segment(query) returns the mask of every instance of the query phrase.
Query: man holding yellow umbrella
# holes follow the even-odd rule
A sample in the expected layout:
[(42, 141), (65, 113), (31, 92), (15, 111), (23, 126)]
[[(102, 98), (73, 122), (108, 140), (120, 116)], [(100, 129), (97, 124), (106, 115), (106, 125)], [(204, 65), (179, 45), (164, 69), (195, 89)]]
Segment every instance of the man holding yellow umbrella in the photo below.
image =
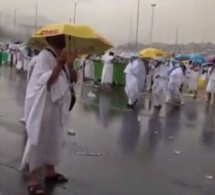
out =
[(153, 84), (153, 69), (155, 69), (151, 66), (153, 66), (153, 59), (155, 59), (159, 58), (164, 57), (166, 56), (165, 52), (162, 51), (162, 50), (154, 48), (146, 48), (139, 52), (139, 57), (143, 59), (145, 59), (146, 63), (147, 77), (147, 84), (149, 89), (147, 90), (151, 91), (152, 90), (151, 88)]
[(161, 57), (165, 57), (166, 54), (161, 50), (153, 48), (148, 48), (146, 49), (142, 49), (144, 50), (140, 51), (139, 56), (141, 58), (152, 58), (150, 59)]
[(69, 180), (64, 176), (56, 172), (55, 167), (60, 162), (63, 138), (63, 130), (69, 115), (69, 112), (73, 106), (72, 95), (70, 88), (70, 83), (76, 80), (74, 72), (71, 65), (77, 56), (76, 49), (80, 49), (87, 53), (92, 52), (99, 52), (111, 47), (111, 45), (107, 46), (107, 42), (96, 35), (90, 27), (82, 26), (62, 25), (57, 30), (58, 25), (51, 25), (38, 31), (31, 37), (30, 42), (33, 46), (42, 49), (42, 50), (38, 56), (37, 61), (30, 80), (27, 87), (26, 98), (26, 103), (31, 106), (26, 115), (26, 126), (28, 137), (22, 161), (22, 168), (29, 167), (28, 192), (34, 195), (38, 194), (43, 195), (45, 193), (40, 184), (38, 178), (38, 170), (43, 167), (45, 168), (45, 182), (64, 183)]

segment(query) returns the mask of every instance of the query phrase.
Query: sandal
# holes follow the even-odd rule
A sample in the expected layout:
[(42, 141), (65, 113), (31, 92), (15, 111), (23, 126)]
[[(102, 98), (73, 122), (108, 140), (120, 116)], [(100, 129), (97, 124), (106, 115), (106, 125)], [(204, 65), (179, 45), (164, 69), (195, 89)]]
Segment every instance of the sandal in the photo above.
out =
[(64, 176), (58, 173), (57, 172), (54, 176), (46, 177), (45, 178), (46, 183), (47, 182), (60, 183), (67, 183), (68, 181), (68, 179)]
[(37, 185), (29, 185), (28, 187), (28, 191), (30, 195), (45, 195), (45, 193), (41, 186), (39, 184)]

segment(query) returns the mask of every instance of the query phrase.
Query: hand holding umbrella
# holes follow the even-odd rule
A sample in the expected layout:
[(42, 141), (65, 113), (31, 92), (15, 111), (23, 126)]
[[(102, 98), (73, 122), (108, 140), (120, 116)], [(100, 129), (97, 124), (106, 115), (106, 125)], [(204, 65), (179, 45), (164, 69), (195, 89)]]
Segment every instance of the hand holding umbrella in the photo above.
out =
[(65, 49), (63, 49), (59, 56), (57, 58), (57, 65), (61, 67), (62, 68), (63, 68), (67, 61), (68, 51)]
[(67, 52), (66, 60), (66, 64), (70, 66), (72, 65), (73, 68), (73, 63), (75, 59), (76, 59), (78, 54), (77, 50), (75, 50), (71, 52)]
[[(70, 62), (70, 60), (73, 60), (75, 56), (76, 55), (72, 55), (70, 51), (70, 53), (64, 48), (59, 55), (58, 57), (57, 55), (57, 64), (54, 68), (50, 77), (47, 83), (47, 87), (49, 91), (52, 84), (53, 85), (56, 81), (62, 70), (63, 69), (64, 69), (66, 73), (65, 66), (66, 64)], [(68, 77), (69, 79), (69, 76)]]

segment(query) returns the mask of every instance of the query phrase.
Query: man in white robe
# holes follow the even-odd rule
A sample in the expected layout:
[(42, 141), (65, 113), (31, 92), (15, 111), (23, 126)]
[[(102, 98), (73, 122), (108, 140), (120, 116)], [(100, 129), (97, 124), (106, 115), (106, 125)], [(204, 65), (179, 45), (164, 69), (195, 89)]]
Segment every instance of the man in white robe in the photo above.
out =
[(135, 68), (136, 66), (137, 72), (137, 76), (138, 88), (140, 93), (143, 93), (145, 88), (146, 73), (146, 69), (144, 61), (140, 58), (135, 59), (133, 62), (132, 62), (134, 66)]
[(196, 98), (197, 97), (198, 89), (198, 82), (201, 74), (200, 72), (200, 68), (198, 64), (194, 64), (193, 62), (191, 69), (190, 68), (190, 72), (188, 80), (188, 86), (190, 93), (193, 93), (194, 94), (193, 98)]
[(181, 87), (184, 82), (185, 78), (184, 72), (183, 71), (179, 63), (180, 62), (174, 61), (172, 60), (170, 64), (169, 79), (168, 85), (167, 86), (166, 103), (173, 102), (177, 101), (177, 103), (180, 102), (182, 104), (184, 104), (183, 95), (182, 97), (181, 91)]
[(15, 57), (17, 57), (16, 53), (16, 49), (12, 49), (11, 52), (11, 67), (15, 66), (16, 64), (17, 58)]
[(111, 88), (111, 86), (113, 82), (113, 76), (114, 66), (113, 68), (114, 53), (112, 52), (108, 53), (110, 54), (105, 54), (102, 58), (103, 63), (104, 63), (102, 72), (101, 83), (104, 89), (106, 89), (110, 90)]
[(23, 48), (21, 49), (20, 50), (18, 54), (18, 57), (16, 66), (16, 70), (20, 71), (21, 70), (24, 68), (25, 54), (25, 52)]
[(38, 57), (38, 53), (39, 55), (38, 51), (35, 50), (34, 53), (34, 55), (31, 59), (27, 66), (28, 67), (27, 72), (27, 82), (29, 82), (31, 76), (35, 65)]
[(26, 113), (26, 126), (28, 137), (22, 161), (21, 168), (28, 166), (30, 171), (28, 183), (28, 189), (30, 194), (45, 194), (39, 182), (37, 174), (40, 168), (45, 167), (45, 180), (59, 183), (63, 183), (69, 181), (63, 175), (59, 174), (55, 171), (55, 166), (60, 162), (63, 137), (63, 130), (69, 113), (69, 109), (71, 102), (71, 97), (69, 76), (69, 72), (66, 64), (70, 64), (76, 57), (68, 54), (63, 48), (65, 48), (65, 38), (62, 34), (57, 36), (46, 38), (51, 48), (41, 51), (38, 57), (27, 88), (26, 101), (32, 105), (28, 113)]
[(138, 84), (138, 74), (139, 68), (137, 63), (134, 63), (134, 61), (132, 58), (129, 63), (125, 69), (124, 71), (126, 80), (125, 91), (128, 98), (128, 103), (127, 105), (128, 109), (134, 109), (134, 107), (139, 98), (140, 94), (140, 92)]
[(87, 56), (85, 61), (84, 62), (84, 81), (93, 81), (94, 79), (94, 63), (92, 59), (91, 61), (91, 56), (89, 56), (91, 55)]
[(152, 90), (153, 82), (153, 78), (155, 67), (155, 61), (153, 60), (149, 60), (148, 65), (148, 72), (146, 78), (146, 87), (148, 92), (151, 92)]
[(167, 86), (168, 80), (169, 67), (165, 65), (166, 64), (160, 61), (157, 61), (157, 65), (154, 72), (153, 78), (152, 95), (152, 99), (154, 107), (158, 109), (162, 109), (161, 108), (164, 102)]
[[(215, 92), (215, 65), (211, 66), (208, 70), (208, 77), (209, 79), (206, 90), (207, 94), (207, 102), (210, 103), (211, 101), (212, 95), (214, 96)], [(215, 98), (214, 98), (214, 102), (215, 102)]]
[[(35, 56), (33, 57), (32, 58), (28, 65), (27, 78), (27, 82), (28, 84), (31, 77), (34, 67), (35, 66), (38, 55), (37, 56), (38, 52), (35, 52)], [(25, 101), (24, 112), (25, 113), (29, 113), (29, 111), (32, 105), (31, 103), (28, 105), (29, 102), (27, 101)], [(24, 116), (24, 117), (19, 120), (19, 122), (25, 125), (26, 124), (25, 120), (26, 122), (25, 118), (28, 116), (25, 116), (27, 114), (24, 114)]]

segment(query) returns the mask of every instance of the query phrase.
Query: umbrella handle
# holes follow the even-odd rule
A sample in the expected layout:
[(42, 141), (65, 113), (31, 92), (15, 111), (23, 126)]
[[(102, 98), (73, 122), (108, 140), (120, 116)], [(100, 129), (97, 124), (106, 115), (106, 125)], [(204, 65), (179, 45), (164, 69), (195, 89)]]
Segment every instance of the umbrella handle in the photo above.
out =
[[(71, 41), (71, 36), (66, 36), (66, 41), (67, 47), (69, 51), (70, 53), (71, 51), (71, 43), (70, 45)], [(76, 43), (74, 38), (73, 41), (73, 42), (75, 50), (76, 50)]]
[(71, 44), (70, 46), (71, 38), (70, 36), (66, 36), (66, 48), (68, 48), (69, 53), (71, 50), (71, 46), (70, 48)]
[[(71, 48), (72, 50), (71, 45), (71, 36), (66, 36), (66, 47), (68, 48), (69, 52), (71, 52)], [(76, 46), (75, 39), (73, 39), (73, 42), (75, 50), (74, 50), (76, 53)], [(72, 66), (73, 68), (73, 63)]]

